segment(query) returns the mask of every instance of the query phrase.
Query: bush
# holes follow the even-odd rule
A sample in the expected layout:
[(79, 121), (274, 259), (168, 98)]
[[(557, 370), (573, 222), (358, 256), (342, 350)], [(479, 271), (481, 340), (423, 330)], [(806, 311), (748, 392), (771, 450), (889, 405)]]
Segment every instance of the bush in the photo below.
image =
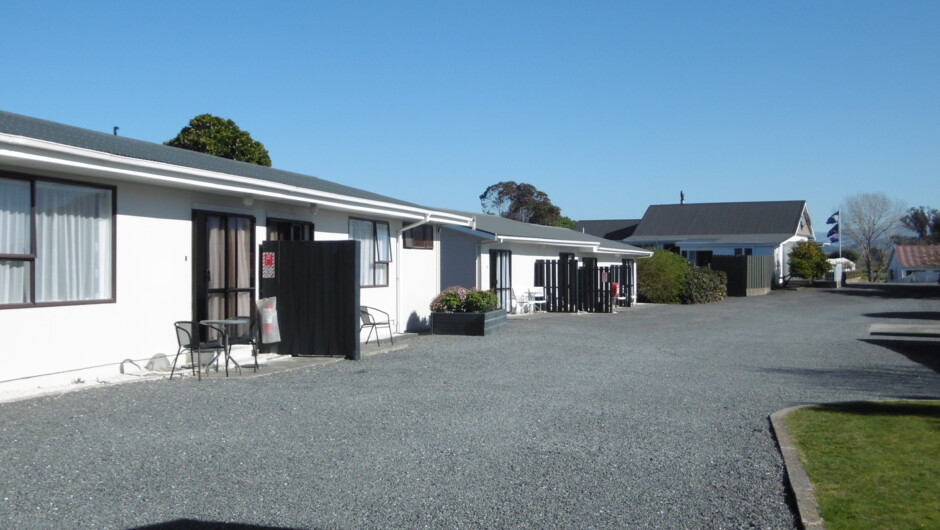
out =
[(682, 304), (688, 304), (709, 303), (719, 301), (723, 299), (727, 296), (727, 274), (723, 271), (718, 271), (703, 267), (690, 267), (685, 278), (685, 289), (681, 297)]
[(638, 283), (637, 288), (638, 299), (642, 302), (676, 304), (681, 302), (681, 296), (685, 291), (686, 275), (691, 266), (683, 257), (670, 251), (654, 248), (652, 257), (638, 261), (637, 266)]
[(495, 293), (490, 291), (482, 291), (474, 289), (468, 292), (465, 301), (465, 312), (483, 313), (484, 312), (494, 311), (498, 306), (499, 301)]
[(494, 292), (466, 288), (458, 286), (453, 286), (442, 291), (434, 300), (430, 306), (431, 311), (449, 313), (476, 313), (494, 311), (498, 306), (498, 299)]
[(817, 243), (809, 241), (801, 241), (791, 251), (789, 257), (789, 267), (792, 276), (808, 279), (812, 285), (816, 279), (821, 277), (831, 270), (831, 265)]

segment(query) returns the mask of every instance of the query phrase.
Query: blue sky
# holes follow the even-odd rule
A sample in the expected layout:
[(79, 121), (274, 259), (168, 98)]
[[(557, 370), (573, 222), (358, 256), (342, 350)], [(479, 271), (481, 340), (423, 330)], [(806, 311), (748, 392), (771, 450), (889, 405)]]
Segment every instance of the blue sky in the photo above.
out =
[(155, 142), (171, 139), (196, 114), (209, 113), (231, 119), (267, 147), (276, 166), (427, 205), (479, 211), (479, 195), (491, 184), (504, 180), (527, 181), (543, 191), (572, 219), (639, 218), (650, 204), (677, 203), (681, 189), (689, 202), (807, 199), (818, 231), (846, 195), (880, 191), (910, 206), (940, 204), (940, 1), (481, 2), (422, 1), (370, 2), (127, 2), (69, 2), (36, 0), (4, 4), (0, 109), (82, 127)]

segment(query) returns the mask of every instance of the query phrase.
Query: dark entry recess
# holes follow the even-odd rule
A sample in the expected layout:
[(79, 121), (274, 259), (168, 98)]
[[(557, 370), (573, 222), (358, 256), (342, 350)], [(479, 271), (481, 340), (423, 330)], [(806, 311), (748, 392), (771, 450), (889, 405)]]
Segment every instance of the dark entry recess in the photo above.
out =
[(262, 298), (277, 296), (278, 323), (281, 341), (275, 344), (265, 345), (263, 351), (295, 356), (326, 355), (341, 355), (353, 360), (360, 360), (360, 322), (359, 241), (314, 242), (310, 241), (266, 241), (261, 244), (260, 294)]
[(512, 305), (511, 264), (511, 251), (507, 250), (490, 250), (490, 285), (496, 294), (499, 301), (499, 308), (510, 312)]

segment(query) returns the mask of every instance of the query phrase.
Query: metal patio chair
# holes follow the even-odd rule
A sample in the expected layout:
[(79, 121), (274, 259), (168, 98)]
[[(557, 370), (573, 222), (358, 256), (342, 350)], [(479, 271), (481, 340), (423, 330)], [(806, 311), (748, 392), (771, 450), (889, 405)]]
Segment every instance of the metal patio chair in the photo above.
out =
[[(170, 376), (172, 380), (180, 354), (186, 352), (190, 354), (193, 373), (201, 380), (202, 352), (214, 352), (214, 355), (207, 355), (209, 364), (224, 350), (224, 331), (214, 326), (191, 321), (179, 321), (174, 323), (178, 341), (178, 350), (173, 362)], [(210, 331), (214, 331), (214, 339), (203, 342), (199, 338), (204, 329), (207, 336), (213, 335)], [(195, 358), (191, 357), (195, 354)]]
[(371, 328), (365, 344), (367, 344), (371, 338), (371, 333), (375, 330), (377, 343), (380, 346), (378, 327), (387, 327), (389, 332), (389, 340), (394, 344), (391, 327), (391, 322), (389, 314), (385, 312), (375, 308), (367, 306), (360, 306), (360, 313), (361, 323), (360, 332), (367, 327)]

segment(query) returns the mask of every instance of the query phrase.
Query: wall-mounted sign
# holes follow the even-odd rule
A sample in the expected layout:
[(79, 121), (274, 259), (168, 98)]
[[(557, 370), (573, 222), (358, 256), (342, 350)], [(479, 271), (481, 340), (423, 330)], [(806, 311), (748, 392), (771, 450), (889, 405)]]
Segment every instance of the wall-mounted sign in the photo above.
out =
[(275, 252), (262, 252), (262, 279), (271, 279), (275, 278)]

